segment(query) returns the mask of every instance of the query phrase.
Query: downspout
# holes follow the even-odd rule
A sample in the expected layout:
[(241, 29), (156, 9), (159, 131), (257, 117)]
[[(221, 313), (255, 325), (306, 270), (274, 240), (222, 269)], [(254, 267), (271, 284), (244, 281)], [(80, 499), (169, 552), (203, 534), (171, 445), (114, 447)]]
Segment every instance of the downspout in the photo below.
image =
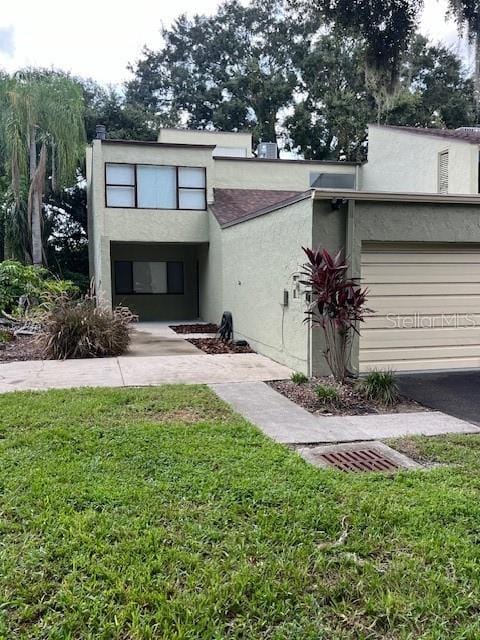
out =
[[(357, 263), (357, 256), (355, 253), (355, 233), (356, 203), (354, 199), (349, 199), (347, 207), (346, 227), (345, 236), (345, 253), (349, 264), (347, 274), (351, 278), (356, 278), (360, 276)], [(358, 374), (359, 368), (359, 337), (356, 332), (352, 339), (352, 346), (348, 365), (348, 369), (353, 373)]]
[[(313, 328), (311, 322), (306, 322), (307, 330), (307, 377), (311, 378), (313, 374), (313, 357), (312, 330)], [(315, 222), (315, 192), (316, 191), (312, 190), (311, 197), (312, 214), (311, 221), (311, 244), (313, 248), (314, 242), (315, 236), (314, 232)]]
[(355, 277), (353, 265), (354, 247), (355, 221), (355, 200), (349, 198), (347, 208), (346, 228), (345, 241), (345, 251), (346, 257), (349, 262), (348, 275), (350, 277)]

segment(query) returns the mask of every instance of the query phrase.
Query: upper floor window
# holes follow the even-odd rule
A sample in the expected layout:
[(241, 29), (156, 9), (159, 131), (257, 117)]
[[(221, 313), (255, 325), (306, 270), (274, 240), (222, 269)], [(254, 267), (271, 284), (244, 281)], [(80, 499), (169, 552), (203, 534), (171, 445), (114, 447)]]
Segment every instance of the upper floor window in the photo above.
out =
[(105, 171), (106, 193), (106, 207), (138, 208), (206, 210), (206, 172), (204, 167), (183, 167), (155, 165), (107, 163)]
[(448, 194), (449, 186), (449, 152), (450, 151), (446, 150), (439, 153), (438, 168), (438, 181), (439, 193), (444, 194)]

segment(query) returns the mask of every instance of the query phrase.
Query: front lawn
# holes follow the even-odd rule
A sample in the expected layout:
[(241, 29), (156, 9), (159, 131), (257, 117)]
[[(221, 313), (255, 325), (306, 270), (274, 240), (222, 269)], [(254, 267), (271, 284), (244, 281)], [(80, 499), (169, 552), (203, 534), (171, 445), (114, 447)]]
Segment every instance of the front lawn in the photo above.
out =
[[(480, 439), (470, 436), (408, 442), (420, 457), (455, 463), (428, 471), (406, 472), (394, 476), (345, 474), (311, 467), (292, 451), (275, 444), (230, 411), (205, 388), (174, 386), (153, 389), (75, 390), (0, 395), (0, 638), (96, 639), (205, 639), (345, 640), (380, 639), (478, 640), (480, 636)], [(343, 534), (344, 544), (332, 545)]]

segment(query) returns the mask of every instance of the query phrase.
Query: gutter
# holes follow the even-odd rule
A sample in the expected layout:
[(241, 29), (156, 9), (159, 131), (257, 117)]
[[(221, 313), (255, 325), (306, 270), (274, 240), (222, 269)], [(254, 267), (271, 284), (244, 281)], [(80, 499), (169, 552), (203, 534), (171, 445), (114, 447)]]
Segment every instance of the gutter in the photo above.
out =
[(367, 191), (339, 190), (327, 189), (315, 189), (312, 194), (313, 200), (326, 200), (367, 201), (390, 202), (406, 202), (440, 204), (471, 204), (480, 206), (480, 194), (476, 195), (466, 194), (441, 194), (419, 193), (397, 192)]

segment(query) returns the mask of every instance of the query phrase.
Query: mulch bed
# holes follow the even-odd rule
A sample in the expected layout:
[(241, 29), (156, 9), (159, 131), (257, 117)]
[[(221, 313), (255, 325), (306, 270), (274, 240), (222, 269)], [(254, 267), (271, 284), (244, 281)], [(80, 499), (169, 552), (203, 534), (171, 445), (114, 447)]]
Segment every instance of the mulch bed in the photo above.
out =
[(211, 323), (205, 324), (197, 323), (195, 324), (187, 324), (173, 325), (169, 326), (175, 333), (182, 334), (207, 333), (216, 333), (218, 330), (218, 325)]
[[(428, 411), (425, 407), (404, 397), (394, 406), (387, 406), (365, 399), (359, 391), (355, 389), (354, 383), (348, 383), (341, 385), (334, 382), (332, 378), (325, 377), (311, 379), (307, 382), (300, 384), (296, 384), (290, 380), (273, 381), (269, 382), (270, 386), (283, 395), (310, 412), (319, 415), (355, 415), (378, 414), (424, 411)], [(318, 398), (315, 389), (320, 384), (326, 386), (335, 387), (341, 396), (337, 402), (325, 404)]]
[(38, 360), (42, 359), (42, 351), (38, 343), (36, 336), (18, 336), (9, 342), (0, 344), (0, 362), (22, 361), (33, 360)]
[(224, 342), (217, 338), (194, 338), (186, 340), (208, 354), (224, 354), (247, 353), (255, 353), (250, 346), (241, 346)]

